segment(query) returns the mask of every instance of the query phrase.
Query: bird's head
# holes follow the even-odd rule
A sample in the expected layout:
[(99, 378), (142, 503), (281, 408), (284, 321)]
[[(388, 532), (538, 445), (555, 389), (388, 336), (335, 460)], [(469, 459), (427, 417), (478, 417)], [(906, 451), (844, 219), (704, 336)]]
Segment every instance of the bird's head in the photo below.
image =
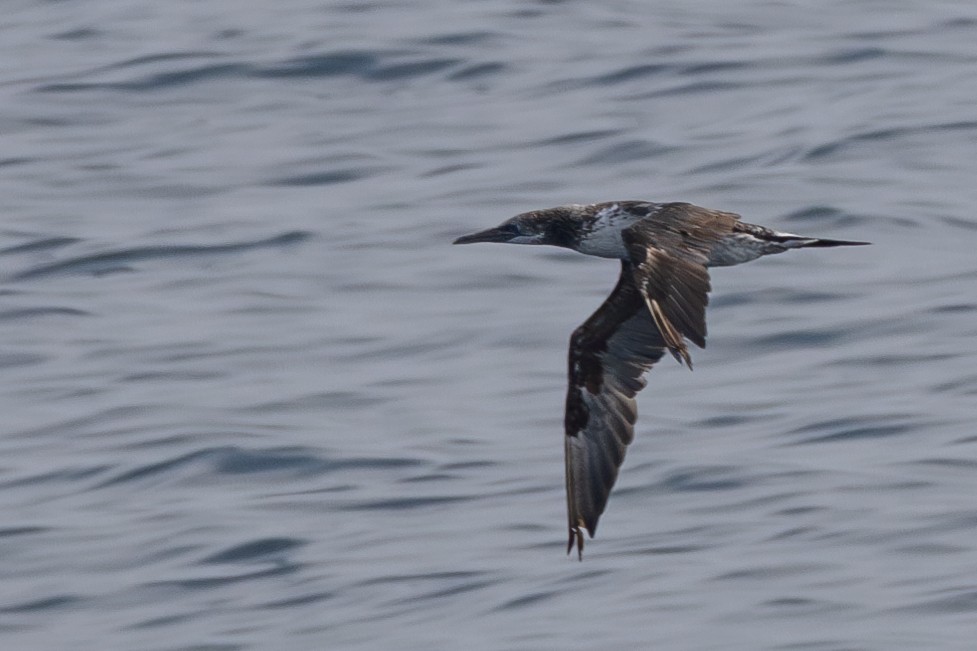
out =
[(495, 242), (519, 244), (542, 244), (560, 246), (569, 246), (575, 235), (578, 227), (567, 206), (523, 213), (509, 219), (496, 227), (462, 236), (455, 240), (453, 244), (464, 244), (484, 242)]

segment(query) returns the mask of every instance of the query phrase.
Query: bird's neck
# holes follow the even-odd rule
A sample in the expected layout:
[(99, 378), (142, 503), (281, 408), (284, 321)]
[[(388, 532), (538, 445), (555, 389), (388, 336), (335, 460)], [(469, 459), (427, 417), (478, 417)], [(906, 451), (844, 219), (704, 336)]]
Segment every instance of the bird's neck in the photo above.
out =
[(581, 231), (579, 240), (575, 249), (583, 254), (606, 258), (627, 259), (628, 253), (622, 238), (622, 231), (632, 224), (624, 220), (618, 220), (613, 222), (595, 223), (589, 228), (585, 228)]

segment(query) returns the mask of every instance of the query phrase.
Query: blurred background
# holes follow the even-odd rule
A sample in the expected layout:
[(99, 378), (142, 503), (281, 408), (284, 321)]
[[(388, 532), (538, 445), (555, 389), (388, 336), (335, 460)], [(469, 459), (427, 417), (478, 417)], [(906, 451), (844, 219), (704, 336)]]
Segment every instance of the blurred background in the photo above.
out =
[[(798, 651), (972, 649), (977, 615), (977, 282), (977, 9), (971, 2), (469, 1), (10, 1), (0, 21), (0, 646), (6, 649), (190, 650), (327, 649), (554, 649), (634, 648)], [(637, 437), (584, 563), (566, 557), (562, 427), (567, 337), (607, 297), (619, 265), (555, 249), (450, 245), (452, 238), (530, 209), (622, 199), (681, 200), (743, 214), (745, 220), (809, 235), (873, 241), (874, 247), (796, 252), (713, 273), (709, 348), (694, 351), (695, 373), (663, 359), (640, 397)]]

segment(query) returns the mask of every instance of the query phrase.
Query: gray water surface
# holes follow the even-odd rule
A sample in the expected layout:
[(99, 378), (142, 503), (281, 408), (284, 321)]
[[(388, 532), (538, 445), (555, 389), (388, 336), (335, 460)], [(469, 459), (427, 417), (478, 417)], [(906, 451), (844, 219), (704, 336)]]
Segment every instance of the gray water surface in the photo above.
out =
[[(782, 651), (972, 649), (977, 628), (977, 107), (977, 9), (969, 2), (437, 2), (24, 2), (5, 7), (0, 52), (0, 640), (3, 649), (193, 650), (324, 649), (669, 649)], [(663, 359), (639, 399), (637, 437), (584, 563), (565, 556), (562, 420), (567, 339), (614, 286), (618, 264), (549, 248), (449, 245), (454, 237), (537, 207), (618, 199), (683, 200), (740, 213), (749, 221), (804, 234), (873, 241), (874, 247), (796, 252), (713, 273), (708, 350), (694, 350), (695, 373)]]

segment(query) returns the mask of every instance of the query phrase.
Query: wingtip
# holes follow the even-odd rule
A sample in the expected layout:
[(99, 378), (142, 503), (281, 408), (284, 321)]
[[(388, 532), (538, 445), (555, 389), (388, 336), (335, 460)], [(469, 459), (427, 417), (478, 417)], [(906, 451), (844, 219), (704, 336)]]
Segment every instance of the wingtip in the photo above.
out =
[(692, 360), (687, 348), (683, 346), (682, 348), (675, 348), (669, 347), (669, 351), (680, 364), (686, 366), (691, 372), (693, 369), (693, 365)]
[(567, 555), (570, 555), (576, 542), (577, 552), (578, 550), (578, 560), (582, 563), (582, 553), (584, 545), (584, 538), (582, 533), (579, 528), (570, 527), (569, 532), (569, 538), (567, 548)]

